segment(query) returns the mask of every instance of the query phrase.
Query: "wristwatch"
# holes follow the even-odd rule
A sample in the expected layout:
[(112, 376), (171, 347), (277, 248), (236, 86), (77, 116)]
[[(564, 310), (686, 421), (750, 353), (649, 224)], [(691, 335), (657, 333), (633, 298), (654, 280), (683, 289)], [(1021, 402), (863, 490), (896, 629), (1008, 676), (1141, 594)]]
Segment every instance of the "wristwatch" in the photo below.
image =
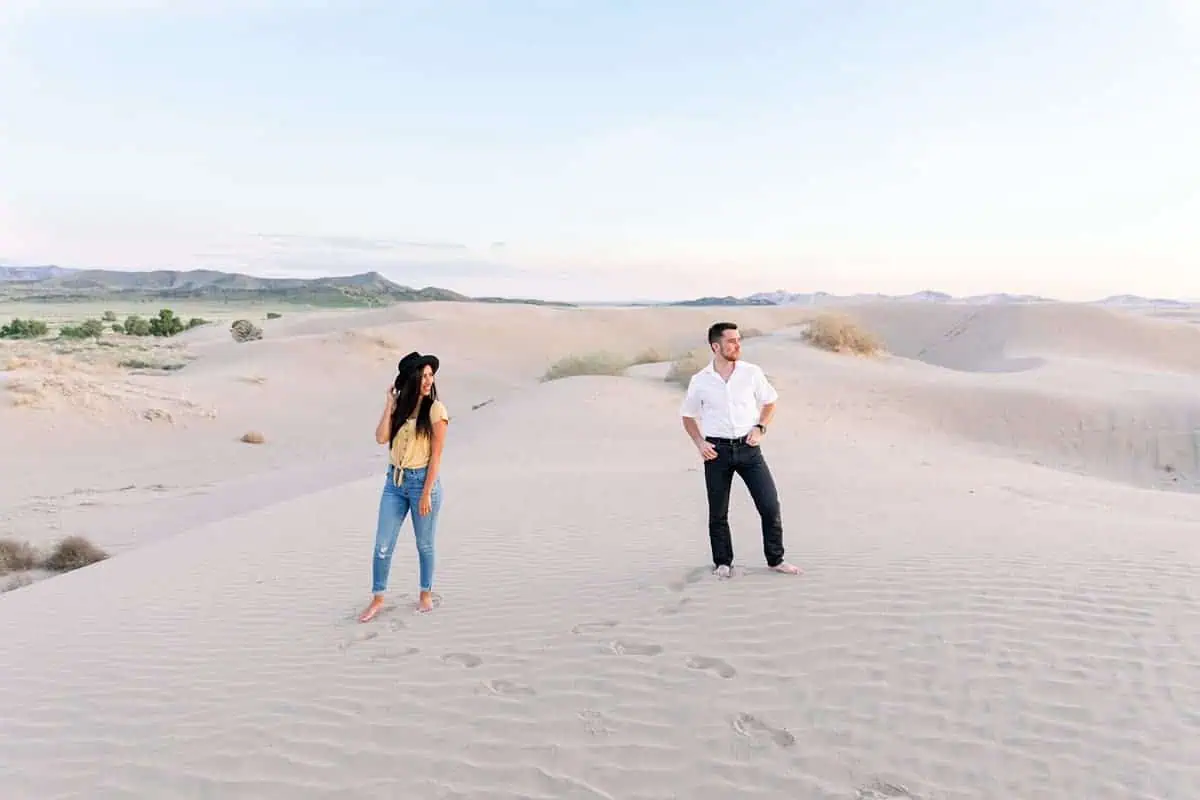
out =
[(767, 429), (765, 425), (761, 423), (757, 423), (752, 427), (759, 428), (760, 432), (765, 434)]

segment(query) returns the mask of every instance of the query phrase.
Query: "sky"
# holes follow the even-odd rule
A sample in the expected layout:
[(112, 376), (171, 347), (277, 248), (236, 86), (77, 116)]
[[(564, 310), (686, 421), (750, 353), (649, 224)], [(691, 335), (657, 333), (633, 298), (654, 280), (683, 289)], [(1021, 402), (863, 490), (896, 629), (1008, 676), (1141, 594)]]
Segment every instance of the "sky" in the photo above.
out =
[(928, 288), (960, 295), (1007, 291), (1081, 301), (1118, 293), (1200, 298), (1200, 0), (556, 0), (1, 0), (0, 5), (0, 264), (149, 269), (213, 268), (267, 276), (341, 274), (375, 270), (406, 284), (568, 300), (666, 299), (777, 290), (904, 293)]

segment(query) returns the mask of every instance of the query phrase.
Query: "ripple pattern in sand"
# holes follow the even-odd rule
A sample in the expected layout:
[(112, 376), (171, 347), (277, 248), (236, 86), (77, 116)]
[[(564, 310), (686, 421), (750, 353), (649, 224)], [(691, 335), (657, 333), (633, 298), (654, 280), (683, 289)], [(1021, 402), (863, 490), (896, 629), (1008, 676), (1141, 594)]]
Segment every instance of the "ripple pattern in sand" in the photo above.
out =
[(442, 586), (449, 600), (433, 614), (410, 616), (398, 595), (395, 611), (364, 627), (353, 622), (354, 598), (361, 596), (362, 549), (339, 515), (314, 507), (305, 516), (318, 539), (263, 511), (237, 527), (163, 544), (170, 557), (141, 551), (0, 599), (0, 705), (5, 798), (166, 796), (284, 798), (388, 795), (472, 798), (871, 798), (1152, 798), (1200, 796), (1200, 770), (1192, 746), (1200, 737), (1200, 572), (1186, 554), (1149, 540), (1138, 548), (1058, 547), (1053, 560), (1032, 543), (984, 536), (912, 550), (901, 540), (844, 536), (810, 552), (813, 567), (799, 580), (750, 568), (724, 582), (686, 565), (621, 578), (599, 571), (583, 536), (573, 542), (574, 575), (535, 594), (503, 581), (524, 556), (500, 536), (459, 544), (447, 536), (445, 563), (474, 556), (488, 593), (471, 594), (463, 583)]

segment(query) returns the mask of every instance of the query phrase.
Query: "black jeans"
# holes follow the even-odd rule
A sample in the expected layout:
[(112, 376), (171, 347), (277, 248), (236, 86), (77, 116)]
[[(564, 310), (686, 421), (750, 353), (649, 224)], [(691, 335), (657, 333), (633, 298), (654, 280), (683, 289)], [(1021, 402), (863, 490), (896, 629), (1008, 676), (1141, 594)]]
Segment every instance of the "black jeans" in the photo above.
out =
[(730, 493), (734, 474), (739, 475), (747, 487), (761, 520), (764, 553), (768, 566), (773, 567), (784, 561), (783, 531), (781, 509), (776, 486), (760, 447), (748, 445), (742, 440), (705, 437), (717, 450), (717, 458), (704, 462), (709, 514), (709, 534), (714, 566), (732, 566), (733, 552), (728, 516)]

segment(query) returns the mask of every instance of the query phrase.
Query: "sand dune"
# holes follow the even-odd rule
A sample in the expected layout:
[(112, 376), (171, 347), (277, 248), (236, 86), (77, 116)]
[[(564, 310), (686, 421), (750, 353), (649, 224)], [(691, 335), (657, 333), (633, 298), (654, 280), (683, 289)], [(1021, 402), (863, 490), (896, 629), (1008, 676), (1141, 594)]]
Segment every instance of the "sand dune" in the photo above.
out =
[[(317, 798), (344, 796), (459, 798), (1180, 798), (1200, 796), (1200, 595), (1200, 499), (1188, 491), (1159, 492), (1148, 432), (1200, 427), (1186, 323), (1078, 313), (1069, 307), (975, 318), (951, 344), (928, 350), (961, 310), (911, 305), (850, 309), (885, 335), (890, 355), (867, 360), (815, 351), (798, 340), (798, 309), (585, 310), (433, 304), (358, 314), (284, 315), (261, 342), (239, 345), (203, 329), (189, 334), (187, 367), (164, 375), (95, 374), (100, 386), (137, 385), (217, 412), (164, 425), (108, 408), (86, 416), (0, 402), (0, 436), (30, 450), (3, 491), (4, 528), (39, 542), (86, 528), (117, 557), (0, 596), (0, 781), (6, 798), (126, 797)], [(676, 418), (680, 392), (653, 363), (621, 375), (539, 380), (549, 363), (573, 352), (681, 352), (702, 343), (704, 326), (719, 316), (776, 332), (745, 345), (781, 389), (782, 406), (765, 446), (782, 493), (789, 556), (807, 569), (798, 580), (765, 572), (752, 504), (739, 486), (731, 510), (740, 573), (723, 582), (709, 575), (702, 474)], [(403, 543), (396, 553), (392, 607), (368, 626), (353, 621), (368, 593), (371, 541), (385, 455), (370, 436), (395, 360), (409, 349), (434, 350), (444, 359), (438, 386), (454, 417), (447, 453), (435, 614), (411, 614), (416, 555)], [(1190, 489), (1198, 466), (1178, 455), (1173, 489)], [(236, 441), (251, 426), (267, 434), (260, 447)], [(1005, 361), (1039, 358), (1018, 371), (998, 371)], [(35, 364), (14, 372), (25, 380), (51, 370)]]
[(1090, 360), (1148, 370), (1200, 373), (1200, 329), (1178, 322), (1093, 306), (1050, 303), (1045, 304), (976, 306), (957, 304), (920, 306), (918, 311), (901, 304), (877, 304), (854, 307), (854, 315), (885, 338), (892, 353), (947, 368), (966, 371), (999, 372), (1033, 369), (1052, 359)]

